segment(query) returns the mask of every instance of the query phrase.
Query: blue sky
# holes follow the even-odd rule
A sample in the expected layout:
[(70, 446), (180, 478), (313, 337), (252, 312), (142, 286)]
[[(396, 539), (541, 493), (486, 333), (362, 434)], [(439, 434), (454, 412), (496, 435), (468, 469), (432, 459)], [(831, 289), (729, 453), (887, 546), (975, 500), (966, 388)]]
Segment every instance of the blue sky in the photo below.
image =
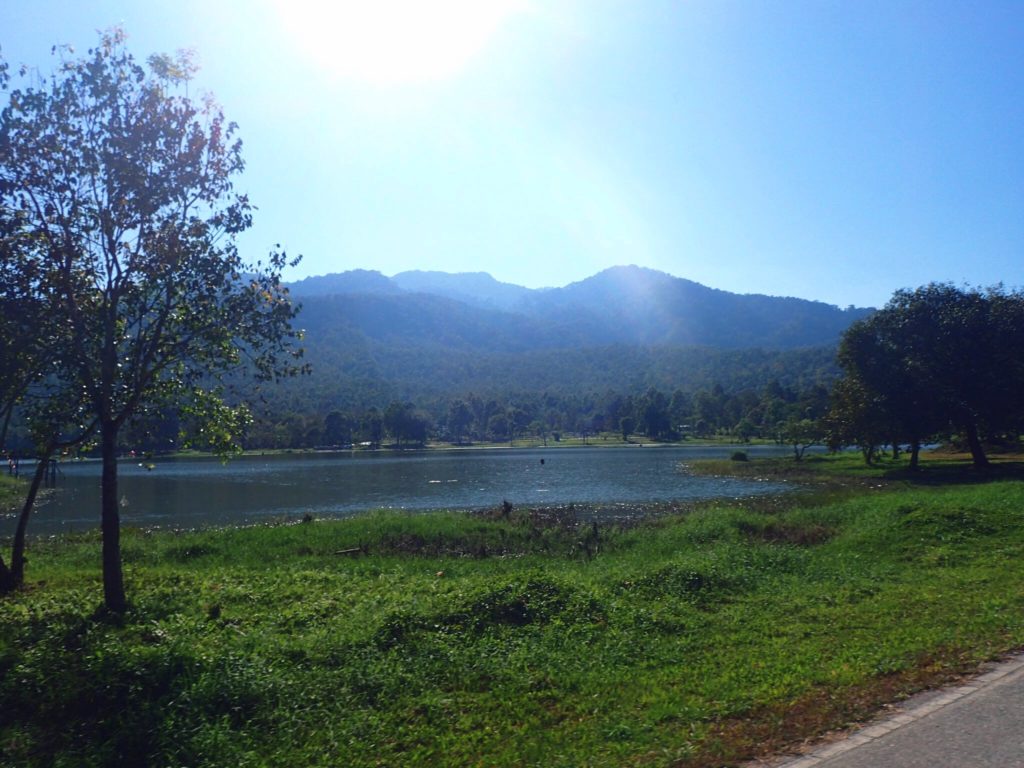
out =
[(733, 292), (797, 296), (837, 304), (882, 305), (895, 289), (931, 282), (1024, 285), (1024, 3), (616, 0), (435, 0), (430, 4), (383, 0), (362, 4), (275, 0), (34, 2), (0, 5), (0, 50), (9, 62), (51, 71), (51, 45), (68, 43), (83, 51), (96, 40), (96, 30), (120, 23), (136, 56), (194, 47), (202, 67), (193, 88), (213, 93), (240, 127), (247, 167), (238, 184), (259, 206), (255, 226), (241, 241), (252, 259), (277, 242), (305, 258), (288, 278), (353, 269), (487, 271), (500, 280), (533, 287), (565, 285), (616, 264), (640, 264)]

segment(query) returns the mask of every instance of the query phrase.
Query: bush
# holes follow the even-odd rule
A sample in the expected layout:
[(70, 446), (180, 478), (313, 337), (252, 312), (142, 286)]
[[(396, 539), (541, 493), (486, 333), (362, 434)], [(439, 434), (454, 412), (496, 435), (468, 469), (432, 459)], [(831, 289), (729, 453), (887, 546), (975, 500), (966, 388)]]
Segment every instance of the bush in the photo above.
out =
[(736, 451), (731, 454), (730, 460), (734, 461), (748, 461), (748, 457), (746, 451)]

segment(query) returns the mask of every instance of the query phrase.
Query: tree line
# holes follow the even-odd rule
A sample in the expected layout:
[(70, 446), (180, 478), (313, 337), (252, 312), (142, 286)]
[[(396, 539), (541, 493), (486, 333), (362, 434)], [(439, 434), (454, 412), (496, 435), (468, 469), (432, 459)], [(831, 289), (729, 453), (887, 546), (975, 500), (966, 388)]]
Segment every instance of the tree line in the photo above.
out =
[[(411, 447), (437, 442), (461, 445), (483, 442), (512, 443), (518, 440), (558, 441), (566, 437), (614, 436), (660, 441), (727, 436), (741, 442), (759, 438), (783, 441), (793, 422), (820, 419), (827, 413), (829, 390), (825, 383), (801, 391), (772, 381), (762, 389), (727, 390), (720, 384), (691, 393), (678, 389), (668, 392), (652, 387), (640, 393), (607, 392), (578, 395), (526, 392), (486, 397), (471, 392), (464, 395), (416, 403), (396, 401), (363, 409), (335, 409), (324, 415), (305, 412), (257, 416), (240, 440), (248, 450), (394, 446)], [(134, 448), (154, 449), (173, 440), (174, 426), (160, 430), (139, 430)]]

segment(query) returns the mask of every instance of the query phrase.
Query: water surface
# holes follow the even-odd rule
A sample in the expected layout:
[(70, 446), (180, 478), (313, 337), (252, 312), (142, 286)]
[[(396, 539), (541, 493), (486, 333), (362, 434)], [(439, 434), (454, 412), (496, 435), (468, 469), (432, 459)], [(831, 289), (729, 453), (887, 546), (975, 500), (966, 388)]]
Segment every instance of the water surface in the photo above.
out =
[[(608, 505), (743, 496), (780, 491), (783, 485), (742, 479), (698, 476), (687, 471), (687, 463), (698, 459), (730, 456), (732, 447), (620, 447), (461, 450), (396, 453), (378, 452), (295, 454), (239, 457), (225, 464), (210, 458), (156, 459), (152, 470), (137, 461), (122, 461), (118, 469), (122, 524), (143, 527), (189, 528), (207, 525), (233, 525), (313, 515), (318, 517), (343, 516), (370, 509), (385, 508), (411, 510), (474, 509), (498, 506), (505, 498), (517, 507), (567, 504)], [(98, 528), (100, 472), (99, 461), (63, 463), (56, 488), (42, 501), (30, 524), (34, 535)], [(784, 453), (786, 449), (761, 446), (746, 449), (751, 456)], [(13, 534), (14, 517), (0, 518), (0, 536)]]

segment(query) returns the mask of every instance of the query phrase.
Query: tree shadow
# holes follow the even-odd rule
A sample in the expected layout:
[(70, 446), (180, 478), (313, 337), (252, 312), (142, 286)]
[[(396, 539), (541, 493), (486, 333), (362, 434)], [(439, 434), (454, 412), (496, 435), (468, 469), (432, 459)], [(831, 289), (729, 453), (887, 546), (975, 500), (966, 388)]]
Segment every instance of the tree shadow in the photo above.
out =
[(1005, 461), (996, 459), (987, 467), (976, 467), (968, 461), (955, 463), (942, 461), (923, 461), (919, 469), (915, 471), (906, 466), (895, 467), (884, 471), (881, 476), (887, 480), (896, 480), (919, 486), (960, 485), (970, 485), (1009, 480), (1024, 480), (1024, 460), (1013, 460)]

